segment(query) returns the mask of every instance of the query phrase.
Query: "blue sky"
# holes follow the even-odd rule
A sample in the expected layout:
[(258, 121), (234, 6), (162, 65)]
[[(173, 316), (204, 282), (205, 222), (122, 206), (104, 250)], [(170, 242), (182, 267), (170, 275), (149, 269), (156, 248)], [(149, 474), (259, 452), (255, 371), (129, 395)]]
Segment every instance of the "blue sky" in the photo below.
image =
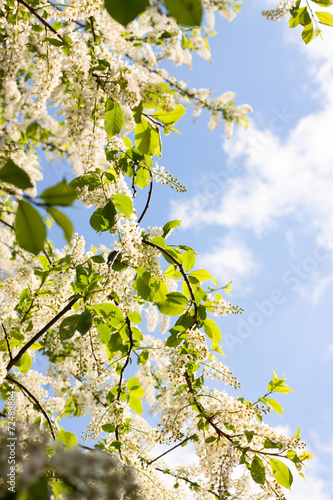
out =
[[(318, 40), (305, 47), (298, 28), (289, 31), (286, 22), (272, 23), (262, 18), (261, 11), (271, 3), (256, 0), (243, 4), (243, 10), (231, 24), (218, 19), (217, 25), (218, 35), (211, 40), (214, 65), (195, 57), (192, 71), (182, 68), (173, 68), (173, 73), (194, 87), (216, 88), (216, 96), (229, 89), (238, 93), (237, 104), (248, 103), (254, 108), (248, 131), (238, 130), (229, 142), (222, 129), (207, 133), (208, 116), (204, 114), (193, 124), (190, 108), (177, 127), (183, 134), (164, 137), (164, 151), (161, 163), (185, 184), (188, 194), (177, 194), (166, 187), (156, 189), (150, 211), (145, 220), (145, 225), (163, 225), (167, 220), (178, 218), (183, 220), (182, 228), (173, 234), (172, 241), (190, 245), (199, 252), (198, 268), (206, 267), (219, 278), (220, 286), (233, 280), (232, 302), (246, 309), (241, 317), (221, 318), (219, 322), (224, 338), (225, 363), (235, 372), (243, 386), (239, 394), (254, 400), (263, 394), (274, 370), (280, 375), (285, 375), (294, 392), (278, 399), (284, 408), (282, 416), (269, 415), (268, 422), (275, 426), (283, 426), (292, 434), (300, 424), (302, 437), (316, 457), (308, 467), (307, 481), (296, 480), (290, 499), (301, 500), (333, 500), (333, 402), (332, 391), (333, 369), (332, 303), (333, 279), (333, 46), (330, 28), (324, 29), (324, 41)], [(74, 214), (76, 232), (85, 234), (89, 243), (98, 243), (81, 219)], [(63, 175), (64, 169), (47, 169), (46, 181), (49, 185)]]

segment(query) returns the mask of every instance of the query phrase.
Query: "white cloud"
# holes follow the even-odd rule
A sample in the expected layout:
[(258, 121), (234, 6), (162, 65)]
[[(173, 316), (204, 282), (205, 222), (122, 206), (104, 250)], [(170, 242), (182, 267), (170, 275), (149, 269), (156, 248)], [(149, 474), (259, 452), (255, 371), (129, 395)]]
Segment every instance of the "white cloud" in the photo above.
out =
[[(280, 219), (287, 217), (303, 224), (306, 229), (315, 233), (317, 240), (333, 241), (333, 156), (332, 137), (333, 125), (333, 36), (326, 29), (324, 43), (319, 40), (307, 46), (302, 57), (308, 58), (310, 70), (309, 80), (313, 93), (320, 97), (317, 111), (299, 119), (293, 127), (289, 126), (292, 119), (284, 109), (273, 111), (272, 119), (265, 130), (261, 130), (253, 123), (247, 131), (238, 130), (233, 139), (224, 143), (223, 148), (227, 154), (229, 163), (245, 167), (242, 175), (235, 176), (230, 168), (226, 176), (215, 173), (215, 196), (213, 187), (214, 179), (208, 176), (202, 186), (201, 200), (173, 204), (172, 211), (182, 218), (184, 228), (197, 226), (201, 224), (253, 230), (258, 235), (271, 229)], [(281, 139), (280, 132), (288, 127), (287, 139)], [(221, 199), (222, 182), (224, 191)]]
[(226, 237), (218, 241), (218, 245), (212, 247), (211, 251), (199, 255), (197, 262), (197, 267), (207, 269), (211, 272), (211, 274), (219, 280), (221, 285), (225, 285), (232, 280), (237, 280), (239, 285), (239, 279), (242, 277), (248, 277), (256, 271), (257, 265), (250, 250), (236, 237), (230, 234)]
[(328, 361), (328, 360), (333, 358), (333, 344), (329, 344), (327, 348), (327, 350), (324, 356), (323, 357), (323, 361)]
[(319, 277), (318, 273), (314, 273), (311, 277), (310, 281), (305, 284), (302, 284), (297, 287), (297, 291), (303, 299), (308, 300), (313, 304), (318, 304), (325, 291), (332, 286), (333, 282), (333, 274), (326, 275), (323, 277)]

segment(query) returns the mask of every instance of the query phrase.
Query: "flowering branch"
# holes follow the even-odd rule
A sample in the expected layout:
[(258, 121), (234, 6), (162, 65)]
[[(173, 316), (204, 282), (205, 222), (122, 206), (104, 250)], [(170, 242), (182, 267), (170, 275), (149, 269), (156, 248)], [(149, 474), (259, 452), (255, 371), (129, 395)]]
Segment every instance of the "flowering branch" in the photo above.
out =
[(11, 350), (9, 341), (8, 337), (7, 332), (3, 323), (2, 322), (2, 326), (4, 333), (7, 345), (9, 356), (11, 361), (13, 359)]
[(187, 442), (188, 441), (192, 439), (197, 435), (195, 434), (192, 435), (186, 438), (182, 441), (173, 447), (163, 453), (157, 457), (147, 463), (147, 465), (151, 465), (162, 457), (169, 453), (180, 446), (181, 446)]
[(61, 311), (36, 334), (32, 338), (32, 339), (25, 344), (21, 349), (17, 355), (8, 363), (7, 367), (7, 371), (9, 371), (22, 357), (25, 352), (47, 332), (63, 315), (71, 309), (74, 304), (78, 301), (79, 297), (75, 297)]
[(7, 373), (6, 379), (10, 382), (18, 386), (26, 396), (27, 398), (27, 395), (33, 400), (35, 404), (46, 419), (48, 423), (53, 439), (55, 439), (55, 435), (51, 421), (46, 411), (36, 397), (31, 393), (29, 389), (25, 387), (22, 383), (12, 377), (8, 374)]

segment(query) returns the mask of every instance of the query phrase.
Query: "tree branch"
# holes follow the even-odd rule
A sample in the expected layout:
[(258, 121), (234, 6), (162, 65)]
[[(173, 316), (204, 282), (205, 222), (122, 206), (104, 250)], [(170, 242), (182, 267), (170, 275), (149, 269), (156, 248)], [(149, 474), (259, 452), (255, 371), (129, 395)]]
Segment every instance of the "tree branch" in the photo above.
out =
[(147, 463), (147, 465), (150, 465), (159, 459), (172, 451), (182, 445), (197, 435), (195, 434), (192, 435), (186, 438), (182, 441), (173, 447), (163, 453), (157, 457)]
[(72, 308), (73, 305), (77, 302), (79, 298), (74, 298), (48, 323), (36, 334), (32, 338), (32, 339), (25, 344), (19, 352), (9, 363), (7, 367), (8, 371), (20, 360), (25, 352), (41, 337), (68, 311)]
[(144, 243), (159, 250), (161, 252), (168, 256), (177, 266), (183, 277), (188, 287), (191, 296), (191, 300), (193, 304), (194, 310), (194, 319), (196, 325), (198, 321), (198, 307), (195, 298), (193, 290), (188, 278), (188, 277), (181, 263), (178, 262), (176, 258), (175, 258), (166, 250), (158, 245), (155, 244), (147, 240), (142, 240), (143, 242)]
[(6, 341), (9, 354), (9, 355), (11, 362), (13, 358), (8, 337), (7, 332), (3, 323), (2, 322), (2, 326), (4, 333)]
[(58, 34), (56, 30), (44, 19), (38, 14), (36, 10), (23, 0), (18, 0), (18, 3), (22, 5), (32, 13), (44, 26), (44, 27), (48, 29), (53, 33), (63, 42), (67, 45), (69, 44), (64, 40), (62, 36)]
[(22, 391), (23, 392), (31, 398), (42, 414), (43, 414), (47, 421), (52, 435), (53, 439), (55, 439), (55, 434), (52, 425), (51, 421), (46, 411), (42, 406), (36, 397), (20, 382), (12, 377), (8, 374), (7, 373), (6, 379), (10, 382), (18, 386)]
[(139, 225), (145, 215), (149, 207), (149, 206), (151, 199), (153, 187), (153, 179), (151, 178), (150, 186), (147, 200), (146, 204), (142, 213), (137, 221)]

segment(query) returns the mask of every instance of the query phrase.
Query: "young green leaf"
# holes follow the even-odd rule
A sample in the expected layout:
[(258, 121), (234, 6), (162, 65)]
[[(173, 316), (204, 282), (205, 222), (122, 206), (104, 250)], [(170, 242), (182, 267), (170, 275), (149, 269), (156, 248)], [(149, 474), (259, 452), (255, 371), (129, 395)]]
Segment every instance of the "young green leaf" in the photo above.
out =
[(131, 199), (127, 196), (123, 194), (117, 194), (112, 196), (112, 199), (115, 206), (117, 210), (129, 218), (133, 212), (133, 203)]
[(137, 397), (141, 397), (144, 396), (145, 392), (140, 383), (138, 377), (132, 377), (128, 380), (127, 385), (127, 390), (131, 393), (129, 394), (136, 395)]
[(63, 181), (52, 187), (45, 190), (41, 193), (40, 198), (48, 205), (70, 206), (76, 198), (77, 194), (76, 190), (70, 185), (68, 185), (65, 179)]
[(270, 463), (272, 470), (274, 476), (277, 482), (282, 486), (288, 489), (290, 489), (291, 486), (293, 482), (293, 477), (291, 472), (287, 466), (281, 461), (274, 458), (270, 458)]
[(193, 267), (195, 263), (195, 254), (190, 250), (186, 250), (183, 254), (182, 264), (186, 272), (189, 272)]
[(78, 318), (79, 320), (80, 315), (76, 314), (69, 316), (62, 321), (59, 328), (59, 333), (61, 340), (67, 340), (71, 338), (75, 333), (77, 328)]
[(318, 18), (320, 23), (325, 25), (332, 26), (333, 26), (333, 16), (331, 13), (323, 11), (317, 11), (315, 12)]
[(258, 456), (254, 456), (251, 466), (251, 476), (254, 481), (259, 484), (264, 485), (266, 481), (265, 472), (265, 468), (262, 461), (261, 460)]
[(43, 249), (46, 237), (46, 227), (40, 215), (37, 210), (24, 200), (20, 200), (19, 202), (15, 220), (15, 224), (16, 238), (19, 245), (23, 249), (36, 255)]
[(31, 367), (32, 361), (30, 356), (26, 351), (21, 358), (16, 362), (15, 366), (17, 366), (18, 370), (23, 374), (27, 373)]
[(76, 328), (76, 329), (81, 335), (85, 335), (90, 329), (92, 326), (92, 316), (90, 311), (86, 309), (86, 310), (82, 312), (77, 321)]
[(141, 123), (136, 124), (135, 133), (135, 143), (140, 152), (144, 154), (152, 155), (156, 154), (157, 156), (161, 156), (161, 142), (160, 138), (159, 131), (152, 126), (145, 118), (141, 118)]
[(122, 109), (118, 102), (109, 99), (107, 105), (107, 110), (105, 114), (105, 121), (104, 123), (105, 129), (109, 137), (119, 134), (123, 127), (123, 123), (124, 121)]
[(305, 26), (302, 32), (302, 37), (303, 41), (307, 44), (311, 42), (311, 41), (314, 37), (314, 33), (312, 21), (307, 25)]
[(202, 18), (203, 13), (203, 9), (200, 0), (165, 0), (165, 4), (167, 8), (170, 13), (176, 20), (178, 24), (186, 26), (200, 26)]
[(58, 225), (58, 226), (62, 228), (64, 233), (64, 236), (67, 242), (70, 242), (73, 232), (73, 225), (71, 221), (65, 214), (54, 207), (48, 207), (47, 211), (53, 218)]
[(33, 186), (27, 173), (22, 169), (15, 164), (11, 159), (7, 159), (6, 163), (4, 165), (0, 170), (0, 181), (12, 184), (17, 187), (24, 190), (32, 187)]
[(105, 0), (105, 7), (111, 17), (124, 26), (127, 26), (128, 23), (132, 21), (141, 13), (145, 11), (149, 4), (149, 0)]
[(222, 339), (222, 335), (220, 330), (214, 320), (210, 319), (211, 318), (206, 318), (204, 321), (204, 328), (205, 332), (210, 339), (211, 339), (214, 344), (218, 344), (220, 343)]
[(142, 415), (143, 409), (141, 400), (136, 396), (132, 394), (130, 394), (129, 397), (129, 404), (131, 409), (136, 413)]
[(63, 429), (61, 429), (56, 438), (55, 443), (58, 443), (64, 445), (64, 446), (69, 448), (74, 447), (77, 445), (78, 441), (76, 435), (70, 432), (68, 432)]
[(217, 283), (216, 279), (206, 270), (202, 269), (204, 270), (198, 270), (190, 273), (190, 276), (192, 276), (196, 278), (201, 282), (203, 282), (207, 281), (211, 279), (213, 280), (216, 286), (218, 286)]
[(154, 119), (155, 118), (164, 124), (168, 126), (172, 126), (173, 125), (184, 115), (186, 111), (185, 107), (179, 104), (177, 104), (174, 109), (169, 111), (165, 111), (161, 109), (157, 111), (153, 114)]
[(163, 227), (163, 238), (165, 238), (172, 230), (173, 229), (181, 225), (181, 220), (174, 220), (167, 222)]

